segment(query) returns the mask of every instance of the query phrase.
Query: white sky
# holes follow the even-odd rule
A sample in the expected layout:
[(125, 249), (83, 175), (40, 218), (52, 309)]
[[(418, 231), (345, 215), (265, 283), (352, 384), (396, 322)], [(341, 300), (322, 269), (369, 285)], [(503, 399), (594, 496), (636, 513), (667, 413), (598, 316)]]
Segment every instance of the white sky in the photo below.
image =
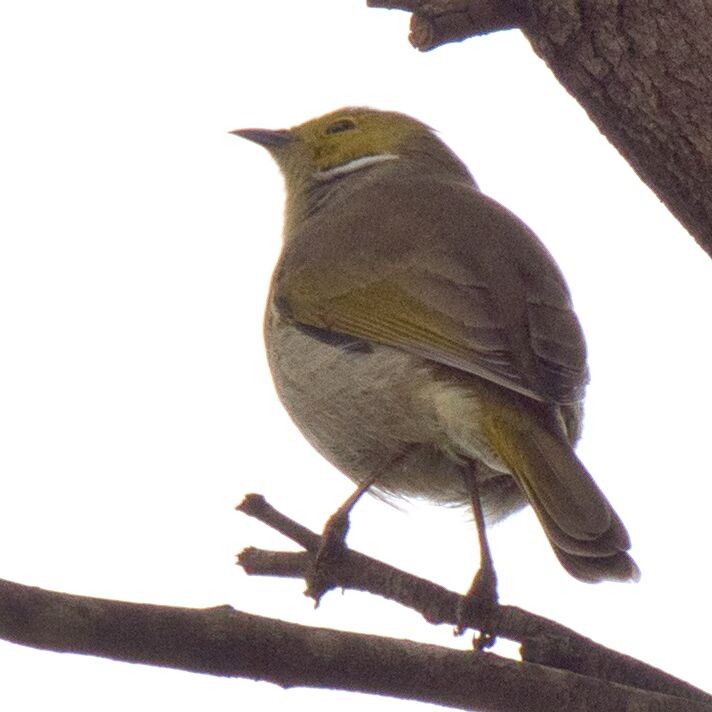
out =
[[(406, 41), (408, 15), (366, 9), (364, 0), (293, 2), (126, 0), (106, 3), (39, 0), (0, 4), (0, 541), (0, 577), (79, 594), (198, 607), (229, 603), (240, 609), (319, 626), (331, 626), (459, 646), (447, 627), (431, 628), (417, 615), (369, 595), (330, 593), (315, 612), (298, 582), (249, 578), (233, 565), (233, 555), (247, 545), (282, 548), (284, 540), (232, 510), (246, 492), (256, 491), (316, 530), (352, 488), (297, 434), (273, 393), (261, 342), (262, 304), (280, 240), (282, 189), (279, 174), (263, 150), (226, 133), (238, 127), (285, 127), (343, 105), (360, 104), (405, 111), (432, 125), (470, 167), (483, 189), (522, 217), (552, 250), (567, 277), (588, 339), (592, 376), (581, 456), (626, 523), (643, 576), (639, 585), (581, 585), (559, 568), (531, 511), (510, 519), (490, 532), (503, 602), (531, 609), (710, 690), (709, 639), (710, 441), (712, 263), (594, 127), (517, 32), (501, 33), (420, 55)], [(416, 703), (334, 692), (299, 690), (40, 652), (0, 642), (1, 703), (15, 710), (236, 709), (236, 705), (289, 705), (293, 710), (338, 704), (342, 711), (415, 709)], [(349, 543), (356, 548), (460, 591), (468, 586), (478, 556), (474, 528), (462, 513), (421, 505), (399, 510), (370, 499), (356, 509)]]

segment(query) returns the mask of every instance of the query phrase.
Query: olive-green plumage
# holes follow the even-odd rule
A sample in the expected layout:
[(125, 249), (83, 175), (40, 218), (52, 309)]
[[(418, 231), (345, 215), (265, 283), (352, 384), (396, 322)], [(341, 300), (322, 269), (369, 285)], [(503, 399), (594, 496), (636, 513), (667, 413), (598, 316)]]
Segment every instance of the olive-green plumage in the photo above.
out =
[(626, 552), (631, 544), (622, 523), (573, 450), (580, 433), (583, 397), (588, 377), (584, 338), (561, 273), (543, 244), (517, 217), (480, 192), (465, 166), (424, 124), (401, 114), (349, 107), (285, 131), (250, 129), (234, 132), (266, 147), (283, 171), (287, 194), (283, 250), (273, 276), (265, 323), (267, 354), (279, 397), (305, 436), (326, 458), (357, 483), (378, 474), (377, 487), (382, 492), (430, 499), (441, 503), (467, 503), (464, 471), (474, 471), (485, 515), (493, 522), (530, 502), (559, 560), (572, 575), (586, 581), (637, 579), (638, 568)]

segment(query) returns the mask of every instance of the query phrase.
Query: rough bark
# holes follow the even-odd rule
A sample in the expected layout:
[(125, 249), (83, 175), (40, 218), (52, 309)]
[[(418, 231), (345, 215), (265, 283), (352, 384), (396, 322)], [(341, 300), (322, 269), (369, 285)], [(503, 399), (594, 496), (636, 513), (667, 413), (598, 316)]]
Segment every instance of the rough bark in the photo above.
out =
[(712, 36), (712, 0), (596, 0), (592, 2), (566, 0), (369, 0), (370, 6), (404, 9), (413, 12), (410, 41), (419, 49), (428, 50), (447, 42), (506, 28), (519, 26), (562, 85), (579, 101), (592, 120), (702, 247), (712, 256)]

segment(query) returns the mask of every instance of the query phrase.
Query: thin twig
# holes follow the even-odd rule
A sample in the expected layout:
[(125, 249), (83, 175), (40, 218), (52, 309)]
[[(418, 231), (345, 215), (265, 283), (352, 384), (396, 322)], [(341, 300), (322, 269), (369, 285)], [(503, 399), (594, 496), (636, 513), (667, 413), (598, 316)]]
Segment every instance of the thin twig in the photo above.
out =
[[(496, 612), (487, 616), (487, 626), (496, 636), (520, 642), (523, 660), (567, 670), (591, 677), (637, 688), (699, 701), (712, 705), (712, 696), (677, 678), (636, 659), (605, 647), (558, 623), (513, 606), (499, 606)], [(457, 624), (460, 595), (431, 582), (349, 549), (345, 549), (343, 555), (330, 572), (331, 579), (338, 587), (369, 592), (397, 602), (421, 613), (432, 624)], [(240, 553), (238, 562), (248, 574), (304, 578), (312, 564), (312, 552), (317, 551), (320, 543), (319, 536), (275, 509), (260, 495), (250, 494), (236, 509), (259, 520), (307, 549), (307, 552), (281, 552), (265, 551), (251, 547)], [(465, 622), (476, 630), (481, 622), (475, 611)]]

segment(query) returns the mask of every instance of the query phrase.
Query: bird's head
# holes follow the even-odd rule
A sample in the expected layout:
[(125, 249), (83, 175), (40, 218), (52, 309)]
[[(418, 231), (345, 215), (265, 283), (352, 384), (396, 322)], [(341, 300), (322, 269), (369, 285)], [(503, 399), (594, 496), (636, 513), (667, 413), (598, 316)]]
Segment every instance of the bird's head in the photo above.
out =
[(348, 107), (311, 120), (287, 130), (251, 129), (239, 129), (231, 133), (252, 141), (266, 148), (274, 158), (284, 175), (288, 194), (293, 194), (301, 189), (367, 170), (382, 163), (398, 161), (402, 165), (421, 165), (421, 170), (431, 172), (441, 170), (471, 181), (469, 173), (461, 162), (427, 125), (402, 113), (355, 107)]

